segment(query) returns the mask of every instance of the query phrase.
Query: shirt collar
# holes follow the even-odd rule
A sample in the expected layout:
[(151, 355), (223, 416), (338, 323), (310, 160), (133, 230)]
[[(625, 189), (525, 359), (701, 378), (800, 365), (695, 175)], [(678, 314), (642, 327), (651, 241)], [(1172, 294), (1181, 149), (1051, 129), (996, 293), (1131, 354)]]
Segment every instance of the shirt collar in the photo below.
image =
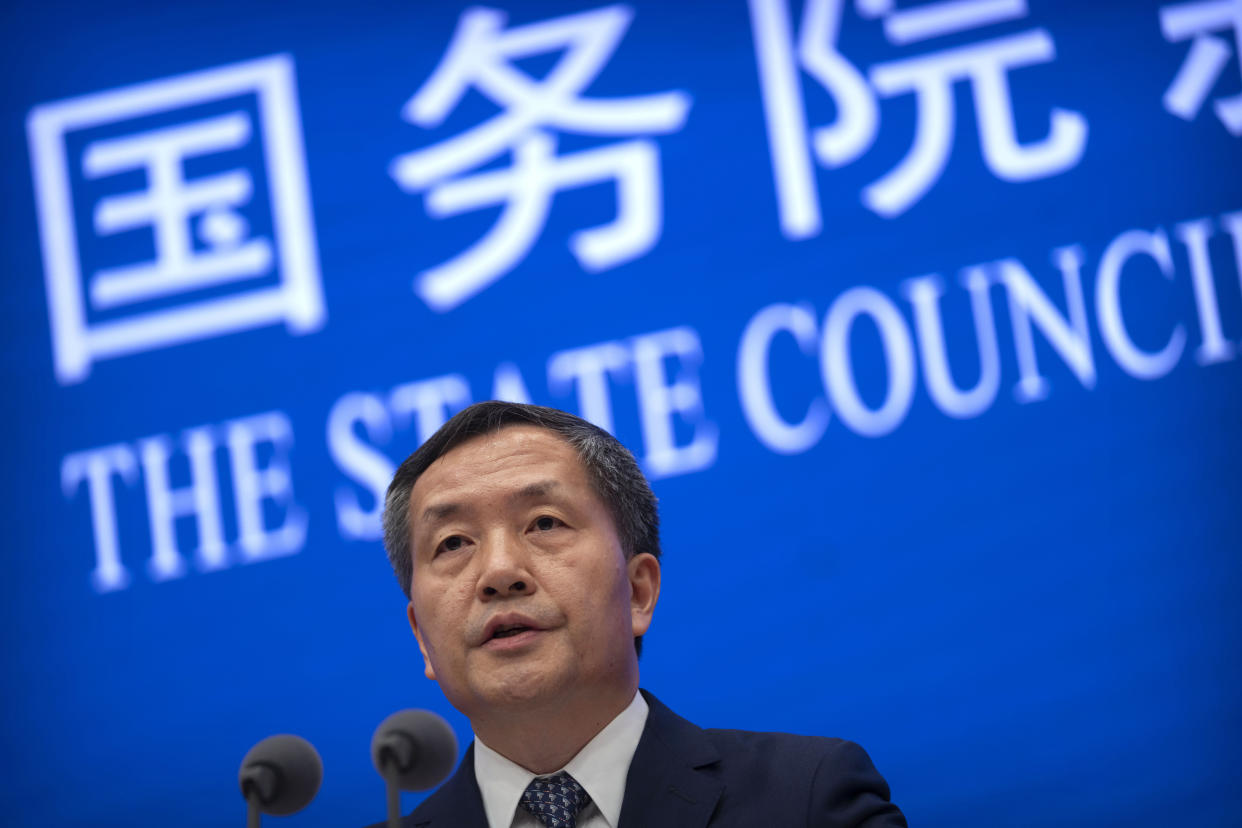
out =
[[(639, 692), (629, 704), (561, 769), (571, 774), (586, 791), (609, 826), (618, 826), (628, 770), (645, 726), (649, 708)], [(507, 828), (511, 826), (523, 792), (536, 775), (491, 749), (475, 735), (474, 768), (489, 825), (493, 828)]]

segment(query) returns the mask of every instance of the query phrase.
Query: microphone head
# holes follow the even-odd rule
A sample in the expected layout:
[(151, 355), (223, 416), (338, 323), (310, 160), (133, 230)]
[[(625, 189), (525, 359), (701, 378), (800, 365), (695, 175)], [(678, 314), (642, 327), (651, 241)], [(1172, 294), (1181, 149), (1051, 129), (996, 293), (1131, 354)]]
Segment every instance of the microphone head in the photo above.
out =
[(445, 719), (431, 711), (408, 709), (390, 715), (379, 725), (373, 736), (371, 750), (374, 765), (384, 779), (393, 781), (401, 790), (418, 791), (433, 788), (449, 776), (456, 764), (458, 748), (455, 733)]
[(243, 796), (249, 798), (252, 791), (256, 794), (261, 812), (273, 815), (288, 815), (301, 810), (315, 797), (322, 781), (323, 767), (319, 754), (309, 742), (299, 736), (283, 734), (270, 736), (253, 746), (243, 759), (239, 773), (239, 783)]

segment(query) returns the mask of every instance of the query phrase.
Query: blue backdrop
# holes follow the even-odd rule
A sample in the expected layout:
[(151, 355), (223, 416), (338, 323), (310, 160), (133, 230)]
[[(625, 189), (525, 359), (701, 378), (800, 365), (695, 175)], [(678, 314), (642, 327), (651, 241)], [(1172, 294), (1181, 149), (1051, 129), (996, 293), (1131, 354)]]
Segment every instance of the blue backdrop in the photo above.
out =
[(25, 5), (4, 10), (5, 91), (0, 99), (7, 461), (3, 613), (3, 823), (17, 826), (229, 825), (244, 819), (235, 773), (246, 748), (270, 732), (298, 732), (319, 747), (327, 770), (319, 797), (286, 825), (360, 825), (383, 817), (383, 788), (367, 756), (371, 729), (392, 710), (422, 706), (448, 715), (465, 747), (469, 726), (427, 681), (378, 537), (377, 498), (396, 464), (456, 409), (493, 396), (563, 407), (609, 428), (639, 456), (662, 503), (666, 587), (642, 660), (643, 684), (697, 724), (845, 736), (867, 747), (914, 826), (1238, 825), (1242, 719), (1241, 509), (1242, 129), (1237, 2), (1059, 3), (1042, 0), (745, 0), (617, 5), (535, 2), (494, 7), (356, 2)]

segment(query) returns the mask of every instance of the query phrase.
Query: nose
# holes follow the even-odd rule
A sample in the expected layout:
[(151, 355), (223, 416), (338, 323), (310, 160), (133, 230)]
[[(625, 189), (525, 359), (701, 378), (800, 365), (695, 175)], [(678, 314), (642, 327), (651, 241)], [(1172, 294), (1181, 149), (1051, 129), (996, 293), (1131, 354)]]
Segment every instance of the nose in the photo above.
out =
[(488, 539), (480, 556), (481, 566), (476, 594), (483, 601), (506, 597), (514, 597), (534, 593), (534, 583), (527, 565), (527, 558), (520, 540), (512, 537), (507, 533), (498, 532)]

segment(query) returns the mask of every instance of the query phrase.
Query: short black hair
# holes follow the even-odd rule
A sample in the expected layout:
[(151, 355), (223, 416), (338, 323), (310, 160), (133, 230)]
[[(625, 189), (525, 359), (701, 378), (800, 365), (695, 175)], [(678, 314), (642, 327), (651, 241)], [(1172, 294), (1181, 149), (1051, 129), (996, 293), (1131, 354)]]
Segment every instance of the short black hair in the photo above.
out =
[[(609, 509), (626, 558), (645, 553), (659, 559), (661, 555), (657, 500), (632, 453), (607, 431), (579, 417), (556, 409), (512, 402), (489, 401), (471, 405), (451, 418), (400, 465), (387, 491), (382, 519), (384, 544), (395, 574), (406, 597), (410, 600), (413, 570), (409, 509), (411, 493), (419, 477), (438, 459), (457, 446), (475, 437), (493, 433), (512, 425), (531, 425), (549, 430), (564, 439), (576, 452), (596, 493)], [(641, 635), (635, 638), (635, 649), (641, 654)]]

